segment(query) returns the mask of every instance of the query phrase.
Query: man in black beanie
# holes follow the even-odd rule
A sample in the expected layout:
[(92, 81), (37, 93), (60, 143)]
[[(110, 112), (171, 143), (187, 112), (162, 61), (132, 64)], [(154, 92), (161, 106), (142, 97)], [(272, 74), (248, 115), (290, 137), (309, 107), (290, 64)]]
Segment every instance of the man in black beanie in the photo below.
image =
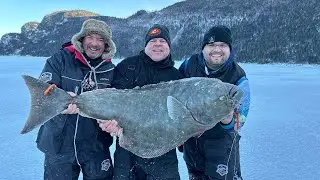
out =
[(189, 175), (189, 180), (242, 180), (240, 165), (239, 142), (240, 136), (238, 132), (244, 123), (248, 114), (250, 102), (250, 93), (249, 82), (244, 71), (233, 59), (231, 30), (225, 26), (215, 26), (206, 32), (204, 36), (200, 53), (192, 55), (189, 59), (184, 61), (181, 65), (179, 69), (186, 77), (201, 77), (216, 78), (222, 81), (236, 85), (244, 92), (244, 95), (241, 104), (218, 124), (211, 129), (200, 134), (196, 137), (191, 138), (178, 150), (183, 151)]
[[(147, 32), (145, 38), (145, 48), (138, 55), (126, 58), (117, 65), (114, 72), (114, 76), (113, 87), (120, 89), (131, 89), (137, 86), (141, 87), (145, 85), (180, 79), (184, 76), (174, 67), (174, 62), (171, 57), (170, 44), (171, 44), (170, 39), (169, 31), (167, 27), (163, 25), (155, 24)], [(178, 163), (176, 150), (174, 149), (163, 155), (155, 158), (148, 159), (139, 157), (119, 146), (118, 139), (114, 156), (114, 180), (128, 180), (131, 178), (137, 180), (179, 180), (180, 176), (178, 170)], [(114, 120), (99, 124), (102, 129), (113, 134), (120, 135), (119, 127), (117, 127), (117, 122)], [(144, 119), (149, 117), (140, 117)]]
[(207, 32), (205, 34), (203, 38), (202, 45), (202, 50), (205, 46), (205, 45), (216, 42), (223, 42), (227, 44), (230, 48), (231, 51), (231, 47), (232, 43), (231, 33), (230, 29), (225, 26), (214, 26)]
[(152, 26), (148, 31), (145, 37), (145, 46), (146, 46), (148, 42), (152, 39), (157, 38), (163, 38), (167, 43), (169, 47), (171, 46), (170, 35), (169, 36), (169, 31), (167, 27), (163, 25), (156, 24)]

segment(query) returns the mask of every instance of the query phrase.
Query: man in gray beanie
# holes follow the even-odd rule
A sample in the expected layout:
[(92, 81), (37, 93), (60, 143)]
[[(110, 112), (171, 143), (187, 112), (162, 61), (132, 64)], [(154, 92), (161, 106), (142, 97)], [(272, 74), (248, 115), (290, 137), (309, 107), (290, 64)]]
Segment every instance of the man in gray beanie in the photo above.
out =
[[(80, 116), (75, 105), (71, 104), (60, 115), (55, 117), (40, 127), (36, 141), (38, 149), (42, 151), (45, 155), (44, 168), (44, 179), (49, 180), (61, 180), (78, 179), (81, 170), (84, 179), (97, 180), (111, 180), (113, 176), (113, 167), (109, 149), (110, 145), (114, 142), (110, 134), (105, 132), (100, 129), (96, 120)], [(110, 61), (116, 52), (116, 48), (112, 38), (112, 31), (105, 22), (99, 20), (89, 19), (84, 22), (80, 31), (73, 36), (70, 42), (63, 45), (63, 48), (47, 60), (40, 76), (41, 80), (48, 83), (53, 84), (62, 89), (68, 91), (71, 96), (96, 89), (106, 88), (110, 87), (113, 75), (114, 64)]]

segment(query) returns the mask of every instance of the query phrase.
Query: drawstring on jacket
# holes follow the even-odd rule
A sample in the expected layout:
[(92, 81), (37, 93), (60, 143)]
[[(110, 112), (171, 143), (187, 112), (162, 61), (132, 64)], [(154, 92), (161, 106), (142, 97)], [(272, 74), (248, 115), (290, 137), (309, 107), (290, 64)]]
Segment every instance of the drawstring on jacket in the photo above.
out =
[[(91, 79), (92, 81), (92, 74), (93, 76), (93, 80), (95, 84), (95, 85), (94, 89), (98, 89), (98, 84), (96, 72), (96, 69), (100, 67), (105, 61), (102, 60), (98, 65), (94, 67), (90, 65), (90, 64), (84, 56), (85, 55), (81, 54), (84, 60), (90, 69), (89, 73), (86, 74), (83, 80), (83, 81), (88, 77), (89, 82)], [(82, 169), (80, 163), (78, 159), (76, 143), (77, 132), (78, 128), (79, 116), (81, 115), (77, 114), (76, 126), (75, 129), (73, 142), (74, 148), (75, 157), (76, 161), (79, 166), (82, 172)], [(84, 89), (83, 85), (81, 85), (81, 89), (80, 94), (83, 93), (83, 89)], [(77, 93), (76, 91), (75, 93)]]

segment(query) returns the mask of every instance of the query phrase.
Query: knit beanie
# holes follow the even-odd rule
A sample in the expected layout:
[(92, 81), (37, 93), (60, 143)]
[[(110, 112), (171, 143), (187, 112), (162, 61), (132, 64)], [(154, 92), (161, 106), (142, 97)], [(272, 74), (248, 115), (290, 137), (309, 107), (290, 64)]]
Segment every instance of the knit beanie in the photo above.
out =
[(112, 39), (112, 32), (109, 26), (103, 21), (93, 19), (89, 19), (83, 22), (80, 32), (76, 33), (72, 38), (71, 41), (77, 51), (84, 53), (84, 50), (82, 46), (82, 41), (84, 37), (90, 34), (96, 34), (101, 35), (105, 42), (105, 49), (103, 54), (102, 55), (102, 59), (109, 59), (113, 57), (115, 55), (116, 51), (116, 47)]
[(165, 39), (169, 46), (169, 47), (171, 46), (170, 35), (168, 28), (166, 26), (157, 24), (154, 24), (148, 31), (145, 37), (145, 46), (146, 46), (148, 42), (152, 39), (157, 38), (161, 38)]
[(230, 29), (225, 26), (219, 25), (220, 26), (215, 26), (210, 29), (205, 33), (202, 44), (202, 50), (206, 44), (208, 44), (216, 42), (224, 42), (228, 44), (231, 50), (232, 44), (232, 40), (231, 33)]

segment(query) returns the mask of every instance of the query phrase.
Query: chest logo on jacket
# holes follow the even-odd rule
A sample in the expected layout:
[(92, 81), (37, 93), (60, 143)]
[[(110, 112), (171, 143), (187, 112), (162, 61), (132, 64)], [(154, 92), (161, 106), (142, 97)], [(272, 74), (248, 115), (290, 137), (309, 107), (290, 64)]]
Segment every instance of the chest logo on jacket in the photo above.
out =
[(48, 72), (44, 72), (40, 75), (39, 80), (40, 80), (44, 82), (48, 82), (52, 80), (52, 73)]

